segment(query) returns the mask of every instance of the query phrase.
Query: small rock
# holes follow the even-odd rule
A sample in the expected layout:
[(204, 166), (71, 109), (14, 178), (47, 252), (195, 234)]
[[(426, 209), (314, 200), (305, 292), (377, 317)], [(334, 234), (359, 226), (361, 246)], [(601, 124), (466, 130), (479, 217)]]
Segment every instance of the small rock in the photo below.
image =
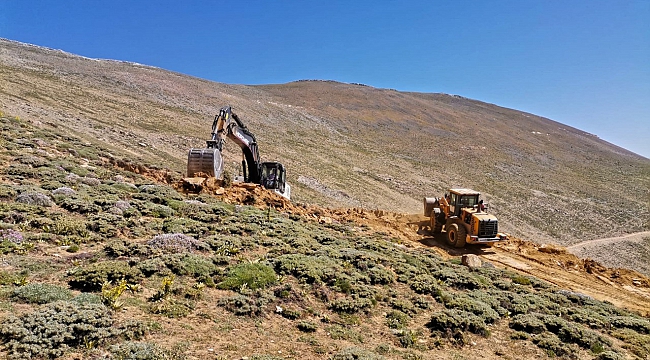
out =
[(482, 266), (482, 262), (480, 258), (476, 255), (472, 254), (466, 254), (462, 256), (461, 260), (462, 264), (468, 267), (473, 269), (475, 268), (479, 268)]

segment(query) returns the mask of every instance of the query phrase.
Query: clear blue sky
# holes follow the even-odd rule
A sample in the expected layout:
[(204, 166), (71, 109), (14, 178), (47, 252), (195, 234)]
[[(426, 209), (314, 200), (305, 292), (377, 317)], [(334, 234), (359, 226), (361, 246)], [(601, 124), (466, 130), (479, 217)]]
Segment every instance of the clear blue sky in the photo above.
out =
[(328, 79), (407, 91), (451, 93), (533, 113), (582, 129), (623, 147), (650, 158), (650, 0), (621, 0), (613, 1), (588, 0), (436, 1), (306, 0), (284, 1), (148, 1), (128, 0), (92, 1), (0, 0), (0, 37), (63, 50), (89, 57), (125, 60), (151, 65), (220, 82), (242, 84), (283, 83), (300, 79)]

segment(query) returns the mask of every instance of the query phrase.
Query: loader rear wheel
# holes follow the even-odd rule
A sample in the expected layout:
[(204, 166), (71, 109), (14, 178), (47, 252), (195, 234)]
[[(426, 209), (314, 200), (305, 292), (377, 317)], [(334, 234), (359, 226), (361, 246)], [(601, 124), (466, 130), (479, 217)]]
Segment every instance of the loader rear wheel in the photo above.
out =
[(449, 244), (455, 247), (460, 248), (464, 247), (466, 243), (466, 230), (464, 227), (454, 223), (447, 226), (447, 239)]

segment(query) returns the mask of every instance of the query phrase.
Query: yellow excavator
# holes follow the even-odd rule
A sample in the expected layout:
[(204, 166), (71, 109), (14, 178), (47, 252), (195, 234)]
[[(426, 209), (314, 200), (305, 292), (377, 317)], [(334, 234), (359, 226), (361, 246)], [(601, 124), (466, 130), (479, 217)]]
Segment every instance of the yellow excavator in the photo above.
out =
[(225, 138), (233, 140), (242, 150), (242, 169), (244, 182), (258, 184), (281, 195), (290, 200), (291, 187), (286, 181), (286, 169), (280, 162), (261, 162), (258, 147), (255, 137), (232, 110), (230, 106), (224, 106), (215, 117), (212, 126), (211, 139), (206, 141), (206, 148), (191, 148), (188, 154), (187, 177), (206, 176), (220, 178), (223, 172), (223, 164), (222, 151)]
[(444, 225), (447, 241), (451, 245), (457, 247), (463, 247), (467, 244), (490, 244), (507, 240), (507, 235), (498, 232), (498, 221), (495, 215), (488, 214), (486, 205), (479, 199), (480, 193), (470, 189), (455, 188), (457, 189), (450, 189), (448, 194), (441, 198), (429, 197), (424, 197), (424, 215), (430, 218), (430, 229), (435, 234), (441, 233)]

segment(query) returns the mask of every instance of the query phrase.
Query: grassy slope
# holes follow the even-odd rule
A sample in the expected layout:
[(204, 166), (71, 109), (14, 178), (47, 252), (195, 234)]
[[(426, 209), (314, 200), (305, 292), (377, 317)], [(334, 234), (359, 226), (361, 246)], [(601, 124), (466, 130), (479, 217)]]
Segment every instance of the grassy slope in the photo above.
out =
[[(647, 230), (650, 213), (647, 201), (650, 184), (650, 161), (600, 140), (589, 134), (534, 115), (451, 95), (408, 93), (333, 82), (307, 81), (279, 85), (249, 86), (219, 84), (154, 68), (113, 61), (97, 61), (2, 41), (0, 72), (7, 81), (0, 84), (0, 105), (12, 114), (27, 116), (77, 132), (85, 140), (102, 146), (124, 148), (136, 161), (159, 164), (180, 171), (184, 168), (187, 148), (203, 146), (212, 118), (221, 106), (230, 104), (257, 135), (263, 159), (282, 161), (287, 166), (295, 200), (330, 206), (355, 206), (419, 213), (422, 196), (440, 195), (451, 186), (471, 187), (483, 192), (492, 209), (500, 218), (503, 230), (520, 237), (540, 242), (552, 241), (567, 245), (583, 240)], [(226, 149), (227, 165), (232, 168), (239, 160), (239, 150), (229, 143)]]
[[(535, 279), (487, 266), (473, 271), (422, 249), (411, 249), (381, 233), (351, 224), (320, 225), (295, 215), (225, 204), (206, 194), (191, 199), (138, 174), (113, 168), (103, 148), (47, 125), (35, 127), (30, 122), (5, 115), (1, 119), (0, 219), (3, 232), (0, 302), (3, 355), (52, 354), (63, 348), (54, 334), (73, 334), (63, 358), (87, 358), (107, 351), (115, 357), (148, 358), (193, 358), (247, 356), (254, 358), (363, 358), (444, 358), (483, 357), (542, 358), (555, 355), (594, 358), (601, 352), (642, 357), (650, 351), (650, 321), (609, 305), (561, 290)], [(44, 345), (37, 345), (38, 338), (25, 338), (23, 332), (64, 322), (74, 316), (91, 328), (90, 334), (73, 327), (54, 326)], [(165, 233), (187, 234), (192, 240), (178, 236), (172, 247), (151, 239)], [(111, 293), (122, 277), (131, 288), (116, 299)], [(124, 311), (113, 311), (100, 303), (103, 295), (105, 303)], [(102, 283), (112, 281), (102, 292)]]

